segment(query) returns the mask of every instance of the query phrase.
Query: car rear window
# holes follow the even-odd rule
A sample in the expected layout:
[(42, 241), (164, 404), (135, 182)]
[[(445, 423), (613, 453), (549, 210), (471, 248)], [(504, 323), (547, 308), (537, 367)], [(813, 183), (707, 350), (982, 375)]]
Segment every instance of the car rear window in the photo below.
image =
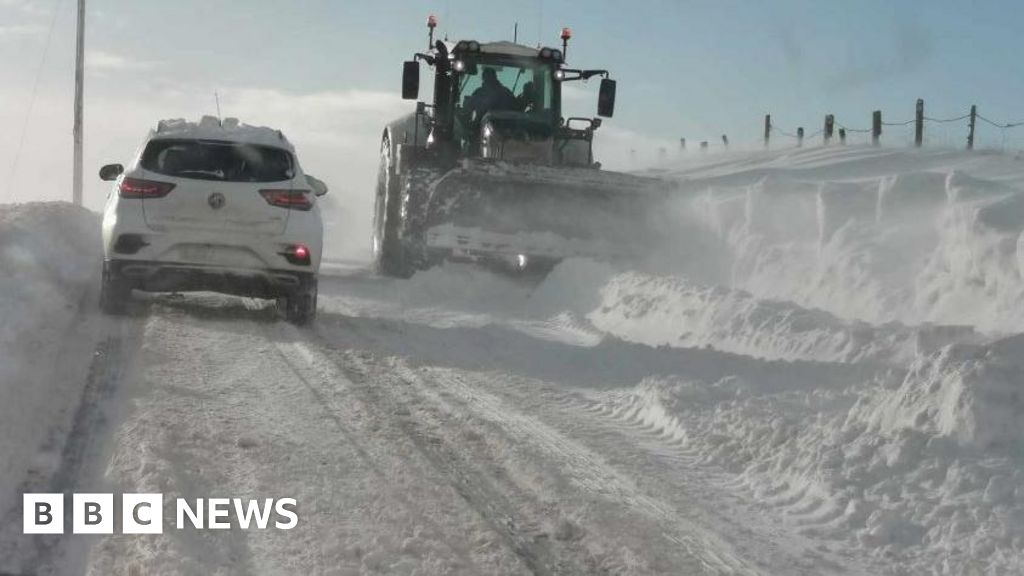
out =
[(143, 152), (141, 164), (145, 170), (165, 175), (192, 179), (237, 182), (273, 182), (289, 180), (295, 175), (293, 157), (289, 152), (275, 147), (209, 140), (167, 140), (152, 140)]

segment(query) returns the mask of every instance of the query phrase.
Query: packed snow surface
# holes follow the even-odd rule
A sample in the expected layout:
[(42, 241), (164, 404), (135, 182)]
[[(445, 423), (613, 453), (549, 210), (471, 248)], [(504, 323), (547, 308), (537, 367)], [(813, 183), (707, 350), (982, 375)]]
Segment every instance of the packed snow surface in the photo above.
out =
[[(378, 278), (361, 267), (324, 265), (317, 325), (305, 331), (281, 324), (273, 305), (209, 294), (140, 296), (138, 311), (108, 325), (88, 382), (111, 379), (129, 408), (119, 413), (94, 467), (84, 466), (73, 486), (96, 491), (162, 491), (170, 495), (297, 496), (305, 523), (293, 532), (174, 533), (157, 540), (118, 535), (50, 548), (0, 533), (0, 571), (43, 573), (200, 573), (578, 574), (1024, 574), (1024, 160), (1009, 154), (838, 147), (690, 156), (651, 172), (679, 189), (664, 215), (678, 223), (644, 261), (565, 260), (543, 279), (508, 277), (465, 265), (446, 264), (403, 280)], [(2, 457), (15, 464), (0, 474), (0, 505), (17, 501), (17, 484), (69, 468), (60, 448), (84, 378), (70, 375), (73, 357), (56, 377), (34, 356), (77, 352), (60, 333), (82, 321), (76, 305), (98, 281), (88, 238), (95, 233), (95, 216), (63, 206), (30, 205), (0, 209), (0, 293)], [(41, 406), (40, 397), (64, 394), (63, 409)]]

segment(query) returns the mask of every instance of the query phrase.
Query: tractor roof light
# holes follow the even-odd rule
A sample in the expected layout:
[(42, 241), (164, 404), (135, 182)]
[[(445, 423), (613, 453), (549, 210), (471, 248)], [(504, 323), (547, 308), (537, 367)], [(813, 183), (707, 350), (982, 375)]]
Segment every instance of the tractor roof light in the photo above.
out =
[(453, 64), (453, 69), (457, 72), (463, 72), (465, 69), (465, 62), (461, 60), (455, 60)]
[(554, 72), (554, 77), (555, 81), (562, 82), (565, 78), (565, 73), (564, 71), (560, 69), (556, 69)]
[(562, 41), (562, 52), (561, 57), (559, 60), (564, 62), (565, 58), (567, 58), (567, 45), (572, 36), (571, 29), (567, 27), (563, 27), (561, 31), (560, 38)]
[(563, 27), (561, 30), (560, 39), (564, 41), (568, 41), (572, 36), (571, 29), (568, 27)]
[(552, 56), (552, 50), (549, 48), (542, 48), (539, 54), (542, 59), (550, 59)]
[(429, 30), (428, 39), (428, 50), (432, 49), (434, 42), (433, 40), (434, 36), (434, 32), (437, 25), (437, 19), (433, 14), (429, 14), (427, 21), (427, 26)]
[(556, 49), (552, 50), (551, 55), (552, 59), (556, 61), (561, 62), (563, 58), (563, 53), (559, 50)]

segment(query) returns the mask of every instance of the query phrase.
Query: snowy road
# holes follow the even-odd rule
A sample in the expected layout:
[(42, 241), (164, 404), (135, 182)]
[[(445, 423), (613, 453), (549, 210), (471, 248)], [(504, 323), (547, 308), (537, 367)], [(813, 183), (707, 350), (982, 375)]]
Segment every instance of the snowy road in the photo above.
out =
[[(577, 259), (561, 263), (544, 279), (510, 278), (467, 266), (445, 265), (400, 281), (377, 277), (363, 264), (328, 265), (321, 282), (320, 317), (310, 329), (288, 326), (269, 303), (209, 294), (140, 295), (127, 318), (103, 318), (94, 308), (97, 266), (87, 266), (95, 217), (59, 204), (0, 210), (0, 269), (0, 328), (0, 509), (0, 575), (190, 574), (1019, 574), (1024, 568), (1024, 315), (1024, 171), (1015, 157), (852, 148), (746, 154), (681, 167), (680, 237), (658, 261), (612, 265)], [(20, 534), (20, 492), (164, 493), (166, 529), (162, 535), (28, 536)], [(173, 528), (173, 498), (295, 498), (300, 522), (293, 530), (180, 530)]]
[[(605, 573), (750, 574), (776, 572), (819, 574), (854, 561), (831, 556), (760, 516), (722, 474), (701, 465), (691, 453), (628, 414), (617, 413), (595, 398), (624, 375), (613, 372), (645, 362), (674, 363), (672, 351), (660, 354), (636, 345), (580, 347), (580, 327), (497, 319), (480, 327), (479, 318), (460, 310), (422, 309), (433, 326), (385, 317), (389, 281), (358, 273), (325, 280), (326, 311), (313, 331), (278, 323), (276, 310), (260, 302), (208, 295), (146, 298), (133, 316), (105, 329), (117, 332), (103, 347), (137, 345), (137, 353), (104, 401), (118, 424), (90, 428), (89, 433), (106, 434), (108, 468), (81, 472), (76, 491), (159, 492), (172, 496), (294, 497), (302, 523), (293, 531), (166, 532), (163, 536), (88, 537), (38, 553), (34, 561), (37, 572), (74, 572), (86, 564), (89, 573), (437, 573), (582, 574)], [(525, 355), (513, 351), (524, 347), (537, 349)]]
[[(70, 437), (80, 439), (64, 451), (55, 489), (83, 492), (161, 492), (170, 497), (295, 497), (302, 524), (292, 531), (167, 532), (163, 535), (34, 539), (22, 552), (25, 573), (140, 573), (442, 573), (577, 574), (610, 573), (751, 574), (771, 572), (818, 574), (853, 561), (813, 549), (813, 544), (763, 518), (721, 472), (704, 466), (677, 442), (601, 401), (601, 393), (628, 378), (640, 378), (650, 364), (679, 372), (689, 362), (677, 352), (624, 343), (598, 344), (594, 330), (566, 320), (547, 321), (506, 315), (483, 318), (478, 311), (395, 302), (395, 283), (358, 270), (323, 280), (324, 311), (315, 329), (303, 330), (279, 322), (277, 310), (263, 302), (216, 296), (144, 296), (129, 319), (94, 319), (97, 351)], [(708, 352), (691, 370), (727, 370), (720, 353)], [(529, 291), (532, 285), (492, 278), (507, 289)], [(479, 271), (455, 270), (456, 275), (480, 276)]]

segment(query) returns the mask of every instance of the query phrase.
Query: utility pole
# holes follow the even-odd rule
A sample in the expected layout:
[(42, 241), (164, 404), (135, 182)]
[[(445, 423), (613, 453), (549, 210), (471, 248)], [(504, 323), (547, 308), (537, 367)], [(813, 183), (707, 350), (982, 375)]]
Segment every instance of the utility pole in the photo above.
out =
[(83, 182), (83, 106), (84, 88), (84, 69), (85, 53), (84, 55), (85, 0), (78, 0), (75, 84), (73, 140), (74, 144), (73, 165), (73, 203), (79, 206), (83, 204), (82, 186)]
[(967, 150), (973, 150), (974, 146), (977, 111), (977, 105), (972, 105), (970, 110), (969, 123), (969, 133), (967, 141)]
[(924, 110), (924, 103), (923, 99), (918, 99), (916, 104), (915, 115), (915, 147), (921, 147), (923, 143)]

